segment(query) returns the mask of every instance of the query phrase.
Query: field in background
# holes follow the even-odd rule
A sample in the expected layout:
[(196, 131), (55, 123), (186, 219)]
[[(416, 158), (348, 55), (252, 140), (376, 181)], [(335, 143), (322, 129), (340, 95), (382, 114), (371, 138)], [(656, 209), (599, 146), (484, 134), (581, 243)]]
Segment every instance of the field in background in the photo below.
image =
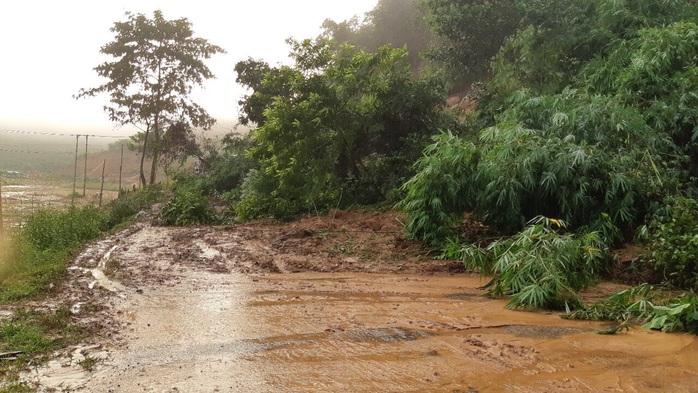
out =
[[(140, 154), (126, 149), (127, 138), (98, 136), (93, 134), (86, 139), (83, 134), (77, 139), (75, 135), (56, 133), (35, 133), (31, 131), (0, 129), (0, 179), (2, 186), (3, 217), (6, 226), (21, 224), (24, 217), (43, 207), (68, 207), (73, 204), (82, 205), (99, 202), (99, 194), (102, 176), (104, 172), (104, 183), (103, 204), (107, 203), (118, 196), (119, 185), (126, 191), (140, 186), (139, 176)], [(202, 134), (209, 138), (219, 139), (229, 132), (242, 134), (248, 132), (248, 128), (222, 123)], [(157, 175), (157, 181), (163, 183), (168, 181), (166, 174), (161, 169)], [(144, 168), (147, 178), (150, 168), (150, 160), (146, 159)], [(74, 181), (76, 194), (73, 198), (73, 185)], [(87, 187), (83, 197), (83, 183)], [(76, 161), (76, 138), (77, 142), (77, 164)]]
[[(105, 204), (117, 197), (120, 181), (122, 189), (131, 189), (139, 184), (139, 171), (140, 157), (135, 153), (124, 148), (122, 164), (121, 146), (125, 141), (96, 137), (88, 139), (87, 161), (85, 158), (85, 140), (84, 136), (79, 139), (77, 166), (75, 159), (75, 137), (63, 135), (17, 135), (0, 133), (0, 180), (2, 184), (3, 221), (5, 227), (21, 225), (27, 216), (39, 209), (49, 207), (64, 208), (74, 205), (99, 204), (99, 196), (102, 179), (102, 170), (104, 166), (104, 189), (101, 202)], [(164, 174), (160, 173), (160, 179), (164, 179)]]
[[(77, 187), (74, 197), (72, 183), (33, 181), (27, 178), (25, 182), (14, 182), (10, 184), (2, 184), (2, 200), (3, 224), (5, 228), (20, 226), (25, 222), (28, 216), (43, 208), (67, 208), (74, 205), (79, 206), (92, 204), (99, 205), (99, 183), (86, 183), (85, 196), (82, 195), (82, 183)], [(106, 185), (102, 195), (102, 205), (118, 198), (118, 185)]]

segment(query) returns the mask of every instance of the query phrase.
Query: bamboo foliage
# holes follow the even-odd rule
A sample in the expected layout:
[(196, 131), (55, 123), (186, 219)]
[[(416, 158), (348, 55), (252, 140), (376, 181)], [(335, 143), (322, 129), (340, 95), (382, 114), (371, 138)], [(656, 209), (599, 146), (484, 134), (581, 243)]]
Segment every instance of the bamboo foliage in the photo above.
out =
[[(433, 211), (427, 213), (417, 208), (420, 203), (412, 188), (432, 188), (431, 197), (445, 206), (467, 208), (485, 222), (508, 233), (520, 230), (528, 220), (539, 215), (558, 217), (568, 222), (571, 228), (601, 228), (607, 245), (627, 238), (643, 223), (648, 212), (668, 195), (685, 192), (695, 186), (698, 169), (698, 43), (698, 7), (690, 2), (630, 0), (626, 1), (599, 0), (586, 3), (562, 2), (555, 21), (532, 9), (527, 11), (528, 24), (507, 41), (495, 62), (495, 74), (482, 103), (485, 118), (494, 119), (493, 126), (477, 131), (478, 139), (462, 154), (477, 155), (478, 159), (467, 162), (467, 168), (449, 167), (460, 143), (455, 139), (442, 140), (427, 150), (417, 169), (434, 172), (434, 160), (445, 159), (438, 166), (447, 173), (465, 176), (450, 187), (437, 184), (450, 178), (421, 172), (406, 184), (407, 198), (401, 205), (410, 216), (407, 229), (417, 236), (431, 241), (450, 232), (440, 228), (465, 211), (449, 210), (445, 220)], [(575, 67), (557, 64), (536, 67), (535, 59), (556, 62), (574, 55)], [(575, 10), (598, 18), (581, 18), (564, 10)], [(544, 73), (537, 76), (528, 71), (528, 66)], [(568, 24), (570, 33), (564, 31), (563, 24)], [(580, 45), (592, 52), (580, 52)], [(550, 35), (557, 30), (565, 36)]]
[(492, 280), (483, 287), (494, 296), (512, 296), (506, 308), (577, 308), (581, 306), (581, 301), (575, 292), (592, 284), (603, 265), (604, 246), (598, 233), (593, 232), (582, 235), (576, 235), (560, 232), (566, 230), (567, 224), (562, 220), (538, 216), (529, 222), (527, 226), (518, 234), (509, 238), (497, 241), (484, 248), (476, 246), (467, 246), (455, 252), (467, 266), (484, 274), (493, 275)]

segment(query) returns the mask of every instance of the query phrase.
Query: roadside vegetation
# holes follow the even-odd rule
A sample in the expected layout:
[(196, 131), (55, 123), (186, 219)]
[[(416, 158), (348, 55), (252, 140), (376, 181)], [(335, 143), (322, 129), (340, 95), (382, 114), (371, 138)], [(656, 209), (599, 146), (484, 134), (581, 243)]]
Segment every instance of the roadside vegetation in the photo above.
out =
[(39, 364), (46, 359), (50, 352), (77, 342), (88, 333), (75, 324), (67, 305), (60, 306), (56, 309), (39, 310), (22, 306), (24, 301), (39, 299), (43, 296), (51, 296), (51, 292), (58, 287), (67, 267), (67, 263), (87, 243), (134, 220), (140, 210), (147, 209), (157, 200), (161, 198), (161, 191), (153, 187), (124, 196), (102, 209), (93, 206), (75, 207), (67, 209), (44, 208), (27, 217), (25, 224), (20, 228), (6, 230), (0, 239), (0, 304), (11, 305), (13, 312), (11, 316), (0, 318), (0, 364), (0, 392), (25, 392), (33, 391), (29, 385), (19, 380), (19, 372), (30, 366)]

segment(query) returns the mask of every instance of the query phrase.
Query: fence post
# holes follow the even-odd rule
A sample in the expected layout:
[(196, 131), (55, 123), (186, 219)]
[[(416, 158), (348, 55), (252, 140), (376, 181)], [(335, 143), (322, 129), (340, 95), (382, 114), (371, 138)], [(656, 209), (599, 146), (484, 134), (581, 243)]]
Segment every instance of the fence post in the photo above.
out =
[(104, 159), (102, 169), (101, 184), (99, 196), (99, 207), (103, 206), (102, 205), (103, 192), (105, 176), (105, 173), (106, 159)]
[(74, 206), (74, 202), (76, 191), (77, 172), (78, 156), (78, 151), (79, 139), (80, 135), (76, 135), (75, 157), (74, 172), (73, 186), (73, 190), (71, 196), (71, 206)]
[(124, 146), (122, 143), (121, 148), (121, 154), (119, 172), (119, 183), (118, 194), (118, 198), (121, 198), (122, 194), (122, 178), (123, 164), (123, 160)]
[(89, 135), (85, 135), (85, 163), (84, 168), (83, 189), (83, 197), (87, 196), (86, 195), (86, 187), (87, 173), (87, 169), (88, 163), (87, 165), (88, 151), (88, 143)]

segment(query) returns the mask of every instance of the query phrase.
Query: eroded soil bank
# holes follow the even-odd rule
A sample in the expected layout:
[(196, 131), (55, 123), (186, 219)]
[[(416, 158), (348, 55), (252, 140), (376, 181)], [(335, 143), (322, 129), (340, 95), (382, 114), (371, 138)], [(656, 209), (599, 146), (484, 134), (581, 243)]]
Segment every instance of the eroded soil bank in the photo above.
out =
[[(483, 298), (480, 277), (459, 271), (459, 264), (431, 260), (414, 244), (401, 239), (398, 219), (387, 214), (343, 213), (344, 217), (316, 218), (289, 225), (262, 224), (216, 228), (163, 228), (141, 223), (89, 247), (76, 259), (69, 286), (59, 289), (53, 301), (68, 302), (82, 322), (98, 327), (99, 335), (25, 377), (39, 384), (42, 391), (127, 392), (318, 392), (360, 391), (381, 392), (649, 392), (698, 392), (698, 341), (690, 335), (660, 333), (636, 329), (614, 336), (595, 335), (602, 323), (564, 320), (555, 314), (506, 311), (505, 301)], [(77, 364), (83, 359), (97, 359), (93, 372)]]

